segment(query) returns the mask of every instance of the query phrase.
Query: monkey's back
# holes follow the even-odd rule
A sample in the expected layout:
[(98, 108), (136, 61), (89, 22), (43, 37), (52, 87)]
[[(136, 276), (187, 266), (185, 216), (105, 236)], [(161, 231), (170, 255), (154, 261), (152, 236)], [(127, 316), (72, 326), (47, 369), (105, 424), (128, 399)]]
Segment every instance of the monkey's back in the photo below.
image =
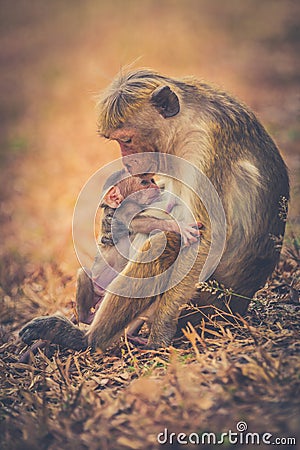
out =
[[(274, 142), (251, 110), (231, 96), (219, 89), (190, 77), (179, 79), (166, 77), (148, 69), (142, 69), (126, 73), (122, 71), (101, 98), (99, 111), (101, 116), (99, 128), (104, 135), (119, 127), (125, 130), (135, 124), (135, 132), (139, 138), (148, 139), (146, 148), (156, 152), (165, 152), (185, 159), (193, 164), (209, 178), (218, 192), (223, 204), (227, 221), (227, 240), (223, 257), (214, 275), (228, 286), (250, 296), (263, 284), (278, 260), (285, 227), (286, 214), (289, 197), (289, 183), (286, 167)], [(192, 195), (186, 199), (197, 219), (202, 220), (201, 214), (205, 214), (201, 202)], [(135, 148), (131, 142), (127, 149), (129, 153), (141, 152), (140, 148)], [(171, 110), (164, 114), (169, 98)], [(206, 228), (209, 236), (209, 219)], [(160, 94), (165, 96), (157, 102)], [(156, 92), (155, 100), (152, 96)]]

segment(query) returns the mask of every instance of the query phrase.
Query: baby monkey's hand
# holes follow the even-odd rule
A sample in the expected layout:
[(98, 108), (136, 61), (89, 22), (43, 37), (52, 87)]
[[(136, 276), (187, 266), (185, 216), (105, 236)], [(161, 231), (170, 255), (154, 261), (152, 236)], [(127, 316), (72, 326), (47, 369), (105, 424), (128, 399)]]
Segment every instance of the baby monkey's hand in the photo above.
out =
[(189, 246), (198, 241), (198, 240), (202, 233), (201, 233), (200, 229), (204, 227), (202, 223), (197, 221), (196, 223), (185, 224), (181, 222), (179, 224), (180, 233), (182, 237), (184, 245), (185, 246)]

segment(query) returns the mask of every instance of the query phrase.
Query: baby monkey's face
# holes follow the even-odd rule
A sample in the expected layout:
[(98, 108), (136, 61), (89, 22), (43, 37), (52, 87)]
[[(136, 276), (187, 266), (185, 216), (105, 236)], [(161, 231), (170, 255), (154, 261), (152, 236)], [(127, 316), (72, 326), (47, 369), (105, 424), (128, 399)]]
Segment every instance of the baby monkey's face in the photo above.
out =
[(141, 206), (150, 204), (160, 197), (160, 190), (154, 179), (154, 174), (143, 174), (139, 176), (131, 176), (122, 180), (110, 188), (102, 200), (101, 206), (108, 206), (115, 209), (119, 207), (126, 198), (129, 202), (133, 202)]
[(122, 181), (122, 183), (126, 182), (127, 184), (126, 194), (124, 195), (124, 199), (125, 198), (130, 196), (130, 199), (141, 205), (147, 205), (158, 199), (160, 195), (160, 190), (156, 183), (154, 178), (154, 174), (147, 174), (149, 173), (138, 176), (132, 176)]

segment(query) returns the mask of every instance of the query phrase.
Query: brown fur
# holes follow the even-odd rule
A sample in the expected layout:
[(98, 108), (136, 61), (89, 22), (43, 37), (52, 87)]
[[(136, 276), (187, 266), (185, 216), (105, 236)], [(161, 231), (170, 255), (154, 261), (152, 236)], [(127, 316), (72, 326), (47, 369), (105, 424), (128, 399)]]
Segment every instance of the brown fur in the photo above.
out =
[[(126, 176), (126, 172), (124, 170), (113, 174), (104, 184), (108, 188), (101, 203), (103, 210), (99, 240), (101, 247), (101, 251), (105, 260), (119, 272), (126, 266), (126, 260), (119, 253), (115, 247), (116, 240), (124, 235), (124, 231), (128, 235), (128, 230), (122, 222), (114, 220), (114, 239), (112, 235), (112, 223), (117, 206), (121, 205), (122, 201), (127, 198), (132, 194), (139, 192), (138, 197), (127, 204), (125, 212), (128, 216), (134, 216), (135, 211), (139, 212), (140, 204), (150, 204), (153, 200), (149, 193), (149, 188), (154, 189), (158, 188), (153, 179), (153, 175), (149, 174), (139, 177)], [(76, 305), (78, 318), (79, 322), (89, 323), (93, 320), (95, 308), (97, 304), (97, 296), (95, 296), (93, 284), (91, 278), (83, 268), (78, 270), (76, 288)], [(143, 219), (136, 218), (139, 223)], [(73, 321), (76, 322), (77, 317), (73, 317)], [(111, 186), (111, 182), (116, 183)], [(145, 182), (149, 184), (141, 184)]]
[[(133, 217), (130, 224), (130, 232), (132, 241), (140, 233), (144, 235), (156, 230), (181, 232), (175, 220), (171, 219), (165, 211), (151, 209), (140, 212), (141, 207), (151, 205), (152, 201), (160, 199), (159, 189), (153, 177), (153, 174), (145, 174), (138, 176), (128, 176), (120, 181), (116, 182), (117, 179), (124, 176), (125, 172), (121, 171), (112, 175), (105, 184), (109, 186), (101, 203), (103, 210), (103, 215), (101, 223), (101, 228), (100, 243), (102, 256), (99, 261), (96, 267), (97, 278), (101, 278), (103, 283), (105, 274), (102, 275), (103, 268), (103, 257), (116, 271), (121, 272), (125, 267), (127, 263), (127, 259), (123, 257), (115, 246), (123, 237), (128, 235), (127, 218)], [(93, 284), (90, 277), (85, 270), (81, 268), (78, 272), (77, 278), (76, 299), (77, 314), (79, 322), (90, 324), (94, 317), (95, 311), (103, 300), (95, 295)], [(129, 328), (128, 333), (131, 336), (135, 334), (142, 325), (144, 321), (138, 318)], [(191, 236), (188, 238), (197, 240), (195, 235), (199, 232), (188, 225), (182, 230), (185, 236)], [(115, 216), (116, 210), (119, 205), (122, 209), (120, 215)], [(122, 203), (124, 199), (129, 199), (123, 208)], [(112, 178), (116, 184), (112, 186), (110, 184)], [(94, 263), (94, 268), (98, 260), (98, 255)], [(76, 317), (74, 317), (72, 322), (76, 322)], [(150, 317), (148, 311), (146, 315)]]
[[(280, 205), (289, 199), (289, 183), (285, 165), (274, 142), (252, 112), (227, 94), (192, 78), (178, 80), (162, 76), (149, 70), (138, 70), (119, 75), (102, 95), (99, 101), (99, 132), (106, 137), (119, 142), (124, 162), (133, 174), (151, 170), (156, 173), (159, 169), (159, 158), (153, 158), (151, 154), (156, 156), (163, 152), (181, 157), (195, 165), (211, 180), (223, 203), (227, 221), (227, 237), (225, 249), (220, 263), (213, 275), (214, 279), (241, 295), (251, 297), (263, 285), (278, 261), (279, 253), (272, 238), (283, 239), (285, 223), (280, 216)], [(194, 193), (177, 182), (173, 182), (173, 191), (191, 208), (197, 220), (201, 218), (205, 226), (200, 252), (192, 269), (177, 286), (157, 297), (142, 299), (125, 298), (107, 294), (87, 334), (88, 343), (104, 350), (122, 331), (129, 322), (143, 312), (150, 304), (155, 303), (156, 307), (148, 343), (152, 347), (169, 344), (175, 332), (179, 308), (187, 299), (191, 299), (202, 307), (215, 306), (244, 314), (249, 301), (233, 295), (229, 305), (212, 295), (197, 292), (196, 283), (210, 247), (210, 223), (204, 206)], [(136, 277), (154, 276), (176, 257), (178, 250), (178, 237), (171, 234), (168, 238), (168, 246), (158, 261), (146, 264), (130, 263), (124, 270)], [(191, 255), (185, 251), (177, 265), (178, 274)], [(158, 235), (153, 238), (154, 246), (158, 245), (162, 236)], [(141, 162), (135, 154), (148, 152)], [(190, 182), (197, 187), (200, 181), (196, 178)], [(121, 289), (124, 280), (117, 279)], [(64, 340), (68, 347), (68, 336)]]

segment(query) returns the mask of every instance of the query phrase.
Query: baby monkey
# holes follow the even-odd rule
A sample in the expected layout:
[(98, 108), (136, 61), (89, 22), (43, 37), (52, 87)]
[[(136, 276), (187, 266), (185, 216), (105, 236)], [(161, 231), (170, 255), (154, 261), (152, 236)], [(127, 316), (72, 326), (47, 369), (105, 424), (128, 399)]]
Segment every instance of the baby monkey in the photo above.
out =
[[(124, 169), (111, 175), (106, 182), (103, 189), (105, 193), (100, 205), (103, 209), (103, 215), (99, 240), (99, 249), (91, 269), (79, 269), (77, 277), (76, 303), (78, 318), (73, 317), (73, 322), (81, 322), (89, 324), (93, 321), (95, 313), (99, 307), (105, 294), (106, 289), (112, 281), (127, 265), (131, 243), (139, 233), (148, 237), (149, 233), (156, 231), (170, 231), (181, 233), (184, 245), (189, 245), (197, 241), (202, 223), (182, 224), (173, 219), (169, 215), (175, 205), (174, 201), (165, 201), (163, 209), (154, 209), (156, 203), (162, 199), (161, 191), (154, 178), (154, 174), (142, 174), (138, 176), (130, 176)], [(136, 320), (130, 325), (127, 334), (131, 341), (143, 345), (143, 340), (135, 337), (145, 320), (148, 320), (152, 313), (151, 306), (143, 317)]]
[[(184, 245), (190, 245), (196, 242), (201, 234), (200, 229), (203, 225), (199, 222), (187, 224), (172, 219), (170, 214), (179, 201), (161, 190), (156, 183), (153, 174), (143, 174), (139, 176), (132, 176), (124, 169), (111, 175), (107, 180), (103, 188), (104, 194), (100, 205), (103, 209), (103, 214), (99, 239), (99, 250), (95, 258), (91, 269), (79, 269), (77, 277), (76, 302), (77, 312), (71, 319), (73, 323), (81, 322), (89, 324), (93, 321), (95, 314), (103, 299), (106, 291), (112, 281), (125, 267), (128, 262), (128, 257), (133, 255), (130, 252), (131, 242), (137, 239), (137, 250), (147, 239), (150, 232), (160, 231), (180, 233)], [(137, 335), (144, 322), (150, 322), (156, 307), (156, 302), (144, 312), (142, 317), (136, 319), (128, 326), (127, 335), (128, 339), (135, 344), (142, 345), (146, 344), (146, 340)], [(49, 342), (45, 340), (40, 340), (29, 346), (31, 347), (20, 357), (19, 362), (28, 362), (31, 353), (36, 353), (38, 349), (46, 346)], [(57, 333), (54, 328), (53, 333)]]

